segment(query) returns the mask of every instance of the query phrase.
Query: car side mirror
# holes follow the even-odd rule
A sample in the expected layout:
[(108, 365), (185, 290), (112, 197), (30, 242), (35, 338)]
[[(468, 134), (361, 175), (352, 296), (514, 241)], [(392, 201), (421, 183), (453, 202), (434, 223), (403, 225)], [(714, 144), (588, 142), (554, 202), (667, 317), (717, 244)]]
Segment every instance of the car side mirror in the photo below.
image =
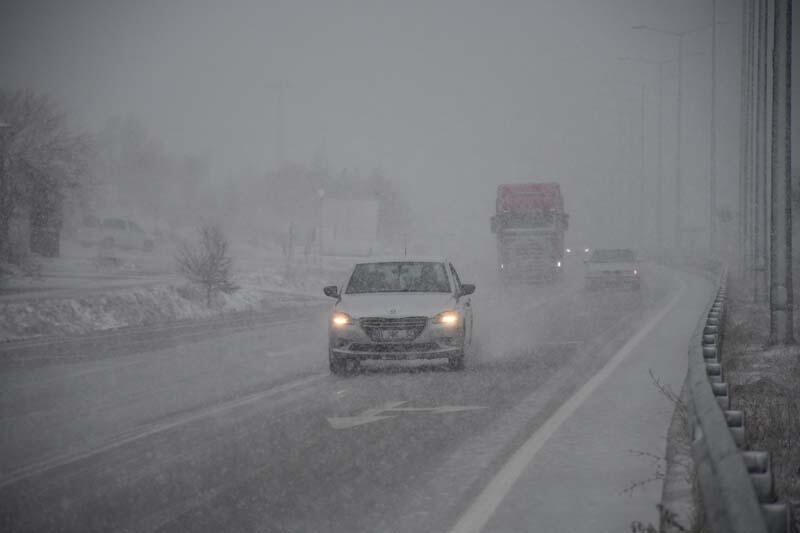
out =
[(332, 286), (327, 286), (323, 288), (323, 291), (326, 296), (333, 298), (339, 298), (339, 294), (338, 287), (334, 285)]
[(459, 296), (464, 296), (473, 294), (475, 291), (476, 286), (473, 284), (462, 284), (459, 291)]

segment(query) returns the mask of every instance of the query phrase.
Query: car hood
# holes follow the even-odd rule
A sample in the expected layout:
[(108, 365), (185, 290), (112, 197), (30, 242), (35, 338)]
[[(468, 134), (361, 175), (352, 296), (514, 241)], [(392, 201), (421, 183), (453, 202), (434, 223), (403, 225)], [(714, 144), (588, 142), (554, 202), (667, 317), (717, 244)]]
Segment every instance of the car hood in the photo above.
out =
[(415, 316), (433, 316), (445, 310), (453, 309), (457, 303), (451, 293), (382, 293), (374, 294), (343, 295), (342, 300), (336, 305), (336, 309), (346, 313), (355, 318), (368, 317), (385, 317), (389, 318)]

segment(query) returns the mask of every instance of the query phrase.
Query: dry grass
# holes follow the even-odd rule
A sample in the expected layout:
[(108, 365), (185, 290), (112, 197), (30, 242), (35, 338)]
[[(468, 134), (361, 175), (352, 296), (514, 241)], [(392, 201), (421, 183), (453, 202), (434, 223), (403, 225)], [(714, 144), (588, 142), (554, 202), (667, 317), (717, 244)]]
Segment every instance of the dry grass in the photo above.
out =
[(775, 363), (773, 370), (778, 376), (767, 374), (734, 386), (732, 396), (735, 407), (745, 412), (746, 427), (749, 446), (753, 449), (770, 451), (775, 479), (777, 493), (783, 497), (794, 500), (800, 499), (800, 367), (797, 363), (798, 353), (792, 353), (787, 358), (771, 358)]
[(676, 513), (662, 505), (658, 504), (659, 526), (634, 520), (630, 525), (631, 533), (664, 533), (668, 532), (709, 533), (704, 524), (704, 520), (694, 465), (691, 459), (691, 433), (689, 417), (689, 407), (680, 395), (664, 384), (650, 370), (650, 377), (657, 391), (674, 405), (674, 412), (668, 445), (669, 451), (665, 455), (633, 450), (627, 450), (633, 455), (650, 459), (655, 470), (651, 477), (634, 483), (627, 487), (622, 493), (630, 493), (647, 484), (658, 481), (663, 483), (667, 475), (668, 467), (674, 468), (676, 472), (682, 472), (682, 476), (687, 484), (693, 487), (693, 507), (688, 523), (683, 523), (687, 518), (681, 518)]
[(744, 411), (748, 445), (750, 449), (763, 450), (770, 452), (776, 492), (780, 500), (800, 501), (800, 346), (766, 348), (769, 324), (767, 307), (763, 304), (753, 304), (747, 301), (746, 294), (738, 295), (733, 292), (725, 325), (725, 335), (722, 353), (727, 379), (731, 386), (732, 408)]

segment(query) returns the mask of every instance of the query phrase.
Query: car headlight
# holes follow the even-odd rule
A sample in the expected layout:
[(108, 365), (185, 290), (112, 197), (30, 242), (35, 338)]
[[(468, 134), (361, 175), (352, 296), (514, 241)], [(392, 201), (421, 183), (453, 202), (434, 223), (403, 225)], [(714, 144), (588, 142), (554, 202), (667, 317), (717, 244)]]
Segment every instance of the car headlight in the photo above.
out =
[(353, 319), (348, 314), (341, 312), (336, 312), (332, 315), (331, 322), (333, 326), (338, 328), (354, 324), (353, 323)]
[(448, 326), (455, 326), (458, 322), (460, 317), (458, 311), (445, 311), (435, 316), (433, 320), (435, 324), (438, 324)]

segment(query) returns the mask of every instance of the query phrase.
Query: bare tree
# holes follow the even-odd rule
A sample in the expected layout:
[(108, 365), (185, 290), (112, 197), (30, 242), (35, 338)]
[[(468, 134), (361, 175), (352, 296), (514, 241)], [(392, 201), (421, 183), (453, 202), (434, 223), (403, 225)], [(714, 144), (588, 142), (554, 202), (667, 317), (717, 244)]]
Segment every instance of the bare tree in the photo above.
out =
[(179, 247), (176, 259), (179, 271), (191, 282), (201, 286), (205, 291), (207, 307), (211, 305), (212, 297), (218, 290), (229, 294), (239, 288), (232, 282), (232, 271), (233, 261), (229, 254), (229, 243), (219, 227), (214, 225), (205, 225), (198, 229), (199, 237), (197, 243), (185, 243)]
[(21, 207), (30, 208), (38, 223), (52, 224), (60, 228), (62, 198), (67, 189), (77, 187), (87, 180), (89, 173), (89, 164), (93, 154), (93, 143), (87, 135), (73, 133), (67, 126), (65, 117), (54, 102), (47, 97), (27, 91), (10, 92), (0, 89), (0, 258), (10, 259), (12, 254), (10, 247), (10, 225), (14, 216), (19, 215)]

